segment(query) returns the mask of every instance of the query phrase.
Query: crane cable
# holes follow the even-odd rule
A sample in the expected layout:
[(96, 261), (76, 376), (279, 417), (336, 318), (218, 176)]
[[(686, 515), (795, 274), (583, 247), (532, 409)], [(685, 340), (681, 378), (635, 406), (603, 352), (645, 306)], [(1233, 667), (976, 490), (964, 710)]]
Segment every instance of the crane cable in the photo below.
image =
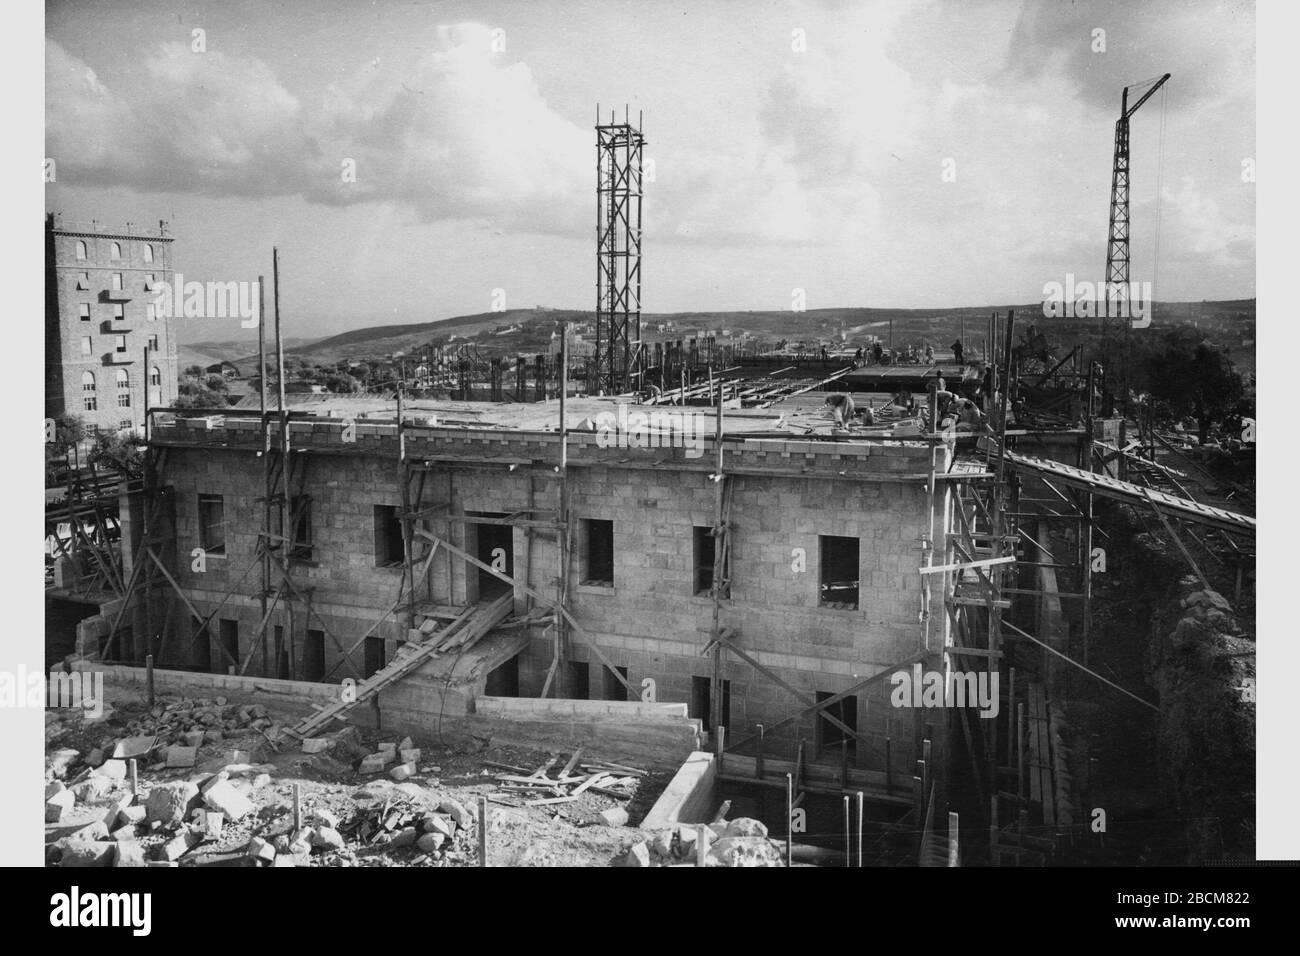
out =
[(1158, 284), (1163, 193), (1163, 176), (1164, 172), (1167, 116), (1167, 85), (1161, 88), (1161, 116), (1159, 134), (1157, 167), (1156, 174), (1156, 201), (1154, 243), (1154, 256), (1152, 277), (1151, 301), (1147, 304), (1154, 318), (1154, 305)]

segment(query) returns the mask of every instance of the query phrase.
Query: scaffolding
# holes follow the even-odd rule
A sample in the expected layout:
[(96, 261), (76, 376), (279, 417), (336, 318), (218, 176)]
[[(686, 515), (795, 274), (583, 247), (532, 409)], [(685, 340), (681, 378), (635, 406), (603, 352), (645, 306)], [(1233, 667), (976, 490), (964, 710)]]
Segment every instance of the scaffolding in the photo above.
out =
[(637, 127), (632, 126), (626, 113), (623, 123), (618, 123), (613, 112), (608, 123), (602, 123), (597, 109), (597, 278), (596, 349), (589, 386), (590, 394), (620, 394), (643, 389), (642, 370), (645, 360), (641, 348), (641, 266), (643, 150), (645, 144), (639, 116)]

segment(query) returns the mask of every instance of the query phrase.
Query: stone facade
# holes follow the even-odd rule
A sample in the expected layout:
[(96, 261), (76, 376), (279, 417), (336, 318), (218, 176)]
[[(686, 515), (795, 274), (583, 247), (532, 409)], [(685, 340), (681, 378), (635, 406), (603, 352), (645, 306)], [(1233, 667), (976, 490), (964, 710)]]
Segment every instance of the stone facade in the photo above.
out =
[[(928, 598), (922, 591), (923, 540), (931, 533), (942, 542), (949, 510), (944, 483), (938, 481), (932, 527), (927, 486), (932, 450), (921, 443), (852, 444), (752, 440), (727, 443), (725, 467), (731, 483), (731, 595), (721, 602), (720, 620), (738, 646), (806, 696), (837, 693), (908, 658), (922, 647), (921, 611), (929, 611), (930, 648), (942, 647), (946, 634), (940, 587)], [(711, 634), (714, 601), (696, 593), (697, 529), (713, 525), (717, 487), (710, 477), (713, 449), (693, 461), (677, 450), (600, 449), (590, 435), (570, 438), (568, 481), (576, 545), (569, 578), (569, 611), (639, 692), (653, 681), (655, 700), (684, 702), (700, 717), (712, 664), (701, 652)], [(375, 508), (401, 508), (395, 424), (357, 422), (354, 442), (342, 441), (342, 422), (292, 422), (289, 433), (311, 512), (311, 558), (297, 563), (294, 580), (312, 605), (295, 604), (294, 657), (303, 662), (308, 629), (317, 631), (328, 681), (361, 674), (339, 665), (342, 646), (352, 647), (398, 599), (402, 568), (385, 566)], [(218, 646), (222, 625), (244, 659), (260, 618), (260, 573), (253, 564), (262, 517), (263, 474), (257, 418), (214, 417), (155, 426), (154, 443), (166, 449), (165, 486), (174, 512), (176, 581), (204, 615), (223, 601), (207, 643), (187, 650), (188, 634), (172, 646), (172, 663), (226, 669)], [(406, 427), (407, 455), (425, 470), (423, 504), (446, 504), (450, 514), (505, 515), (556, 507), (558, 439), (554, 434)], [(897, 773), (910, 773), (913, 745), (924, 724), (944, 725), (936, 715), (890, 707), (888, 682), (882, 680), (856, 695), (856, 725), (872, 742), (852, 756), (854, 765), (880, 770), (889, 737)], [(747, 662), (727, 653), (723, 677), (729, 681), (729, 733), (732, 739), (791, 717), (806, 706)], [(558, 538), (553, 528), (506, 528), (507, 571), (547, 598), (555, 596), (559, 573)], [(822, 537), (857, 539), (858, 608), (823, 606)], [(443, 549), (429, 564), (427, 587), (432, 602), (459, 605), (478, 600), (479, 569)], [(609, 678), (593, 649), (577, 634), (570, 637), (567, 696), (626, 699), (626, 688)], [(519, 696), (540, 693), (552, 658), (552, 637), (539, 625), (512, 666)], [(207, 554), (204, 571), (195, 571), (191, 555), (200, 542), (199, 496), (220, 495), (223, 503), (225, 554)], [(613, 522), (613, 586), (587, 583), (586, 521)], [(427, 518), (422, 526), (456, 547), (487, 560), (485, 525)], [(814, 751), (820, 738), (813, 720), (805, 717), (771, 737), (774, 753), (804, 739)], [(373, 632), (389, 660), (409, 628), (401, 608)], [(276, 674), (275, 662), (258, 653), (247, 672)], [(518, 586), (514, 595), (520, 612), (536, 600)], [(271, 624), (288, 628), (287, 615), (279, 609)], [(364, 651), (352, 658), (364, 670)]]
[(172, 238), (164, 221), (154, 230), (128, 224), (120, 227), (96, 223), (70, 223), (51, 213), (46, 220), (46, 338), (45, 415), (52, 418), (67, 413), (80, 416), (86, 425), (109, 431), (143, 428), (146, 407), (170, 406), (176, 400), (178, 384), (177, 349), (173, 320), (154, 314), (155, 288), (173, 280)]

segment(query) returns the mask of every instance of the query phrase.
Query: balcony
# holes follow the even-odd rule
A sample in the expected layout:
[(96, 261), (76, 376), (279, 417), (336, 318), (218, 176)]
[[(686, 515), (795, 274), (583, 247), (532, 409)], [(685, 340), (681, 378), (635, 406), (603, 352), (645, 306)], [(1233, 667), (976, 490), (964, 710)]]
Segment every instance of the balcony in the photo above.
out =
[(126, 352), (118, 352), (114, 350), (103, 354), (103, 360), (102, 364), (106, 366), (115, 366), (128, 365), (132, 364), (137, 356), (134, 356), (130, 350)]
[(101, 291), (100, 300), (106, 302), (126, 302), (131, 300), (133, 295), (129, 290), (123, 289), (110, 289)]

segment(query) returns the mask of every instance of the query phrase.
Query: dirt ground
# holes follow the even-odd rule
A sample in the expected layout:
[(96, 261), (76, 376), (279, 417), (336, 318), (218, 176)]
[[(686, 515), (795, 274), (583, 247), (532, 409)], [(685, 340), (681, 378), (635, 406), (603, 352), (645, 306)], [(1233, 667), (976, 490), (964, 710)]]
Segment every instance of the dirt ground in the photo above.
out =
[[(496, 776), (510, 772), (490, 763), (508, 765), (532, 772), (558, 756), (552, 777), (570, 756), (490, 744), (474, 751), (443, 746), (433, 739), (410, 735), (420, 753), (415, 774), (399, 783), (389, 777), (393, 764), (376, 773), (360, 774), (356, 768), (365, 754), (377, 751), (381, 742), (400, 743), (406, 735), (359, 730), (326, 753), (305, 754), (295, 742), (271, 743), (277, 725), (291, 726), (295, 721), (267, 704), (255, 705), (262, 727), (242, 726), (238, 709), (250, 706), (217, 698), (197, 702), (159, 696), (152, 711), (143, 699), (121, 701), (98, 722), (71, 710), (47, 711), (46, 758), (65, 748), (79, 752), (59, 778), (74, 791), (92, 777), (87, 759), (96, 748), (110, 756), (117, 741), (157, 727), (161, 744), (176, 740), (175, 722), (167, 729), (168, 705), (201, 706), (231, 716), (217, 725), (221, 739), (201, 744), (193, 768), (165, 768), (156, 754), (139, 762), (139, 805), (149, 790), (172, 781), (190, 781), (200, 786), (224, 769), (230, 774), (230, 782), (253, 803), (253, 811), (234, 821), (226, 820), (219, 837), (205, 839), (179, 857), (180, 866), (257, 866), (247, 851), (253, 838), (280, 842), (281, 856), (293, 828), (293, 791), (298, 785), (304, 822), (320, 809), (336, 817), (343, 847), (314, 846), (309, 854), (297, 854), (297, 866), (478, 866), (477, 810), (481, 794), (489, 797), (488, 866), (607, 866), (620, 864), (631, 846), (645, 837), (635, 829), (672, 777), (672, 771), (650, 771), (631, 785), (630, 800), (588, 791), (571, 802), (541, 806), (525, 806), (532, 796), (504, 791)], [(106, 792), (90, 794), (46, 827), (47, 859), (59, 858), (62, 838), (113, 813), (113, 808), (130, 796), (129, 778)], [(447, 800), (456, 802), (474, 818), (439, 850), (429, 853), (397, 837), (407, 827), (421, 833), (421, 816), (445, 809)], [(140, 826), (113, 835), (116, 839), (138, 841), (148, 859), (156, 858), (181, 827)], [(606, 826), (596, 815), (619, 805), (629, 812), (628, 826)], [(46, 774), (48, 793), (59, 772), (51, 767)]]

